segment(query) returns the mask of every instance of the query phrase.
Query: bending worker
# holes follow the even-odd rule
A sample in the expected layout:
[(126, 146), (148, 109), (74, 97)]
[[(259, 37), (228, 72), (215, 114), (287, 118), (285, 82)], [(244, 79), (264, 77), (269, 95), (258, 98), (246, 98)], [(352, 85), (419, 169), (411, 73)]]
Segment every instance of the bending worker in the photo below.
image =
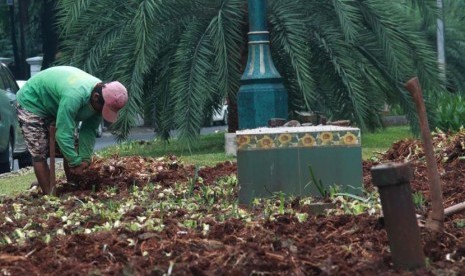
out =
[[(119, 110), (124, 107), (128, 99), (127, 89), (117, 81), (103, 84), (101, 80), (77, 68), (66, 66), (55, 66), (42, 71), (30, 78), (17, 94), (17, 111), (19, 123), (28, 149), (32, 156), (34, 170), (38, 183), (44, 194), (55, 194), (55, 187), (50, 182), (50, 171), (47, 162), (47, 157), (49, 150), (49, 126), (54, 121), (56, 125), (56, 141), (64, 158), (64, 168), (68, 182), (73, 175), (81, 175), (90, 164), (95, 142), (96, 132), (103, 118), (110, 123), (116, 122)], [(75, 131), (76, 125), (79, 121), (83, 121), (79, 133), (79, 144), (77, 149), (75, 146)]]

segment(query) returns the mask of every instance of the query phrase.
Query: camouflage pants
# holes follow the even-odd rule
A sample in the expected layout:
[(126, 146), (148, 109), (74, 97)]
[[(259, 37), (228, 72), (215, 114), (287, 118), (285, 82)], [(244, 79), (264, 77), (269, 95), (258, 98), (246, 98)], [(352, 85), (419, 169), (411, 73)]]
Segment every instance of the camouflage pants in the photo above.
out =
[(21, 106), (17, 105), (16, 107), (18, 118), (19, 123), (22, 133), (24, 137), (25, 143), (32, 157), (33, 161), (37, 162), (46, 160), (49, 153), (49, 130), (48, 128), (51, 122), (45, 118), (41, 117), (23, 109)]
[[(49, 143), (49, 127), (54, 121), (39, 116), (26, 110), (17, 103), (16, 108), (19, 123), (24, 139), (26, 146), (32, 157), (33, 161), (38, 162), (46, 160), (50, 156)], [(55, 142), (55, 157), (64, 158), (64, 157), (59, 147), (57, 142)], [(78, 151), (79, 143), (78, 133), (77, 130), (74, 134), (74, 142), (76, 151)]]

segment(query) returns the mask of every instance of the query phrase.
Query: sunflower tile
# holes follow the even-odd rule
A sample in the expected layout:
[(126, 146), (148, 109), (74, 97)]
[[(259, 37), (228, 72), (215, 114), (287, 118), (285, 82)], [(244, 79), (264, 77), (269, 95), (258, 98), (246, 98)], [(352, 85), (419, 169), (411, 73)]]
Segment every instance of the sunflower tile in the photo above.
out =
[(333, 126), (309, 126), (304, 127), (292, 127), (262, 128), (236, 131), (236, 141), (238, 150), (269, 150), (275, 148), (310, 147), (339, 146), (360, 146), (360, 130), (356, 128)]

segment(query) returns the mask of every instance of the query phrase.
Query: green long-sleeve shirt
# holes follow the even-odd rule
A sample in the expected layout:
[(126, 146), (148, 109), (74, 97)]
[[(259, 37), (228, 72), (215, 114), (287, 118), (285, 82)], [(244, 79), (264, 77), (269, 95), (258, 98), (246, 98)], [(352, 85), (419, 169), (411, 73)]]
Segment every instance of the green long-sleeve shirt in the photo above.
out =
[[(96, 84), (101, 82), (101, 80), (77, 68), (66, 66), (58, 66), (49, 68), (38, 73), (28, 80), (26, 84), (17, 92), (17, 102), (26, 110), (37, 115), (56, 122), (56, 140), (64, 156), (71, 166), (75, 166), (80, 165), (82, 161), (90, 161), (95, 143), (95, 133), (102, 119), (101, 114), (93, 109), (90, 103), (90, 99), (91, 93)], [(74, 133), (76, 125), (78, 121), (82, 121), (79, 136), (79, 148), (77, 153), (74, 144)]]

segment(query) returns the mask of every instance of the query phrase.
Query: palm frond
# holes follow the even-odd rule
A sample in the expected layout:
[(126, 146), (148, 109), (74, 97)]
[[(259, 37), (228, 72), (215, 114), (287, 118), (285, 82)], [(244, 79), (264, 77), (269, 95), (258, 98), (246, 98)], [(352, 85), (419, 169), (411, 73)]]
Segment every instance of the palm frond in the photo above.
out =
[(58, 9), (57, 16), (59, 19), (58, 23), (61, 28), (62, 33), (67, 33), (74, 29), (76, 22), (80, 21), (82, 15), (87, 13), (85, 12), (92, 6), (91, 4), (95, 1), (89, 0), (58, 0), (58, 6), (66, 7), (66, 9)]
[(180, 139), (184, 141), (190, 149), (197, 137), (203, 121), (202, 113), (205, 109), (206, 95), (214, 93), (217, 88), (214, 79), (210, 79), (210, 73), (215, 71), (212, 63), (214, 56), (210, 40), (207, 34), (208, 26), (199, 22), (191, 22), (186, 28), (180, 39), (174, 58), (175, 65), (174, 74), (171, 80), (171, 88), (175, 105), (174, 112), (175, 122), (180, 134)]
[(357, 9), (352, 4), (353, 1), (343, 0), (332, 0), (331, 3), (333, 5), (333, 9), (339, 21), (342, 32), (343, 31), (346, 42), (352, 43), (356, 38), (358, 31), (358, 26), (357, 22), (360, 22), (361, 17)]
[[(290, 95), (295, 95), (303, 98), (305, 105), (300, 107), (310, 110), (317, 97), (315, 94), (316, 91), (314, 85), (312, 66), (310, 62), (312, 54), (307, 44), (310, 38), (306, 25), (306, 20), (302, 18), (301, 10), (304, 8), (298, 3), (294, 3), (286, 1), (275, 1), (270, 6), (270, 16), (271, 44), (277, 65), (280, 65), (281, 72), (290, 77), (296, 80), (290, 85), (291, 90)], [(292, 91), (292, 87), (298, 88), (298, 91)]]
[[(166, 140), (172, 129), (178, 129), (180, 138), (192, 147), (206, 116), (226, 97), (233, 100), (239, 88), (241, 71), (245, 64), (247, 21), (247, 3), (241, 0), (193, 0), (159, 1), (148, 0), (120, 1), (59, 0), (59, 24), (63, 42), (60, 48), (62, 64), (70, 64), (84, 69), (106, 81), (117, 79), (129, 87), (130, 99), (115, 127), (122, 138), (135, 123), (134, 117), (142, 111), (156, 123), (158, 133)], [(272, 55), (289, 93), (289, 110), (306, 109), (324, 112), (327, 116), (336, 119), (348, 118), (355, 121), (363, 128), (373, 129), (380, 126), (380, 108), (386, 103), (399, 103), (410, 117), (414, 119), (415, 113), (410, 97), (403, 88), (403, 83), (414, 74), (418, 76), (425, 91), (426, 101), (432, 101), (436, 91), (441, 90), (434, 46), (435, 35), (434, 20), (438, 15), (434, 0), (387, 1), (383, 0), (333, 0), (329, 1), (307, 0), (269, 0), (268, 17)], [(449, 82), (463, 90), (463, 62), (457, 62), (463, 54), (462, 23), (453, 20), (451, 37), (457, 37), (447, 53)], [(460, 18), (460, 13), (455, 13), (453, 18)]]
[(232, 1), (224, 1), (211, 21), (208, 32), (211, 37), (212, 44), (215, 54), (215, 65), (217, 69), (219, 99), (223, 99), (227, 96), (234, 96), (239, 88), (241, 62), (241, 49), (245, 43), (243, 36), (242, 26), (244, 26), (245, 12), (243, 8), (245, 2), (237, 0)]

